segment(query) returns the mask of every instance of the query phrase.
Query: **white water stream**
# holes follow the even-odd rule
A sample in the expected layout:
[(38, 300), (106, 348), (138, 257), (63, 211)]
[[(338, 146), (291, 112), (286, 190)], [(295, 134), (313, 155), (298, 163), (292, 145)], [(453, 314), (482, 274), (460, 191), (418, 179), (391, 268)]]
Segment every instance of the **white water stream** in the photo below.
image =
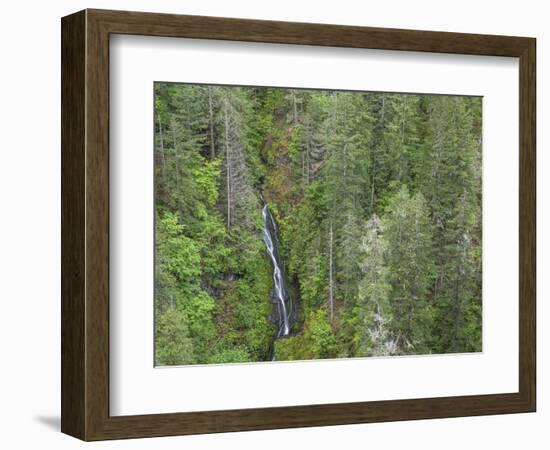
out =
[(278, 302), (279, 324), (279, 329), (277, 337), (287, 336), (290, 332), (289, 317), (287, 310), (286, 301), (288, 295), (283, 274), (277, 246), (276, 225), (274, 220), (266, 204), (262, 209), (263, 223), (264, 221), (263, 235), (265, 244), (273, 266), (273, 277), (276, 297)]

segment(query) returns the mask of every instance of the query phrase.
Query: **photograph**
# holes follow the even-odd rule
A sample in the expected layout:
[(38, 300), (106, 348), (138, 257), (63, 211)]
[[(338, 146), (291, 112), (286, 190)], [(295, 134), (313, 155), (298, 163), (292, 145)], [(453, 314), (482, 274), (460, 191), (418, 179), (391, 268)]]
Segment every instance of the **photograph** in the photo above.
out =
[[(440, 11), (432, 5), (366, 7), (360, 2), (324, 11), (295, 3), (275, 12), (242, 0), (203, 9), (156, 4), (157, 11), (91, 5), (38, 8), (40, 14), (23, 13), (25, 29), (40, 30), (40, 37), (10, 32), (29, 48), (14, 47), (19, 81), (6, 84), (11, 125), (5, 156), (22, 160), (7, 164), (6, 197), (20, 209), (3, 223), (22, 233), (6, 232), (10, 267), (22, 267), (21, 277), (7, 277), (9, 305), (23, 308), (8, 314), (8, 354), (4, 359), (16, 368), (7, 398), (8, 411), (28, 411), (7, 437), (29, 448), (47, 442), (57, 449), (82, 445), (76, 439), (134, 446), (134, 442), (159, 448), (179, 448), (186, 442), (204, 448), (280, 448), (293, 444), (333, 449), (344, 442), (370, 443), (376, 447), (437, 449), (451, 435), (456, 448), (498, 447), (537, 448), (549, 420), (539, 406), (550, 398), (536, 390), (547, 355), (541, 353), (537, 292), (544, 291), (538, 230), (550, 229), (537, 205), (547, 193), (536, 146), (545, 130), (535, 125), (546, 96), (537, 91), (537, 74), (550, 59), (536, 52), (550, 32), (540, 8), (529, 4), (495, 16), (493, 6)], [(26, 372), (32, 378), (33, 395), (21, 396), (14, 387)], [(46, 286), (36, 275), (52, 286), (58, 307), (45, 301)], [(21, 96), (32, 86), (32, 108)], [(36, 308), (22, 297), (31, 288)], [(48, 66), (39, 77), (36, 70), (45, 60)]]
[(154, 366), (171, 366), (467, 353), (482, 352), (482, 96), (472, 96), (192, 84), (173, 82), (154, 82), (155, 275), (154, 322)]

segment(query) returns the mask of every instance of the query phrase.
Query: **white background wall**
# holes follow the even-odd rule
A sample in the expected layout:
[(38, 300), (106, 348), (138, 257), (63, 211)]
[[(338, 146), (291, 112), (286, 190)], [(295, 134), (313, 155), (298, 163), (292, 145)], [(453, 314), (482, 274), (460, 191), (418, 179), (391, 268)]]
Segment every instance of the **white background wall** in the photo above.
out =
[(546, 83), (550, 73), (550, 15), (544, 1), (416, 1), (282, 0), (269, 2), (237, 0), (148, 0), (118, 0), (30, 1), (4, 2), (0, 18), (1, 49), (0, 86), (0, 199), (3, 215), (0, 222), (0, 333), (2, 367), (0, 374), (0, 444), (6, 449), (29, 448), (76, 449), (86, 445), (59, 432), (60, 372), (60, 17), (86, 7), (136, 10), (207, 15), (480, 33), (534, 36), (538, 39), (538, 318), (538, 413), (532, 414), (331, 427), (123, 441), (92, 444), (95, 448), (160, 449), (176, 448), (201, 449), (364, 448), (450, 449), (483, 448), (511, 449), (515, 448), (546, 449), (550, 443), (550, 391), (547, 386), (550, 357), (549, 309), (545, 303), (550, 284), (544, 277), (549, 268), (550, 244), (548, 239), (549, 215), (547, 204), (550, 190), (549, 156), (544, 150), (550, 143), (550, 133), (545, 126), (550, 119), (550, 91)]

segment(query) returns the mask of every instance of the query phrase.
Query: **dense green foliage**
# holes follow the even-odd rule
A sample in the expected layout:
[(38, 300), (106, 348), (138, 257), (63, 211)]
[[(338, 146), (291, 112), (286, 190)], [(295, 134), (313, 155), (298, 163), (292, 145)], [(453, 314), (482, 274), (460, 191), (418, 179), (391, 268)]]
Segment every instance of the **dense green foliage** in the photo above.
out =
[[(263, 88), (248, 88), (157, 83), (155, 87), (156, 271), (156, 365), (221, 363), (269, 360), (274, 352), (280, 360), (481, 351), (481, 99), (470, 97), (340, 92)], [(296, 307), (292, 320), (290, 336), (274, 340), (278, 331), (274, 319), (272, 269), (262, 237), (262, 204), (265, 200), (278, 224), (280, 250)]]

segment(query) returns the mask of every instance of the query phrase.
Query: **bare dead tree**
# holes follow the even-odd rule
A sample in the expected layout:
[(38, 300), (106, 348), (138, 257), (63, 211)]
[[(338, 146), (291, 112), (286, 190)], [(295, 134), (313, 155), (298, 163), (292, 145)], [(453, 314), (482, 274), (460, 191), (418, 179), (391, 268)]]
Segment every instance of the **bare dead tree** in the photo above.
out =
[(208, 88), (209, 116), (209, 130), (210, 152), (210, 160), (214, 160), (216, 156), (214, 136), (214, 122), (213, 105), (213, 101), (212, 88), (210, 85)]
[(227, 201), (227, 225), (228, 231), (231, 227), (231, 195), (232, 197), (231, 188), (231, 164), (229, 140), (229, 128), (228, 105), (228, 100), (226, 96), (224, 99), (224, 114), (225, 136), (226, 163), (226, 179)]
[(329, 301), (330, 321), (332, 324), (334, 316), (334, 294), (333, 271), (333, 225), (331, 220), (330, 226), (329, 239)]

